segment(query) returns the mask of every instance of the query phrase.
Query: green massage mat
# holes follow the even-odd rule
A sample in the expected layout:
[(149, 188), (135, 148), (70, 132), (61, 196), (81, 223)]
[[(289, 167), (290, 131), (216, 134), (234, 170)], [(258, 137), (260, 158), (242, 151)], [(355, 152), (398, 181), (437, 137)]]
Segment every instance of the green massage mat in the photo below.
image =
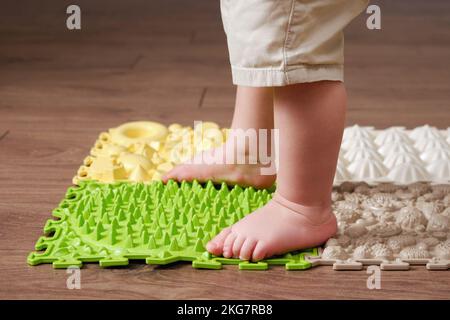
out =
[(206, 243), (224, 228), (231, 225), (265, 204), (271, 199), (273, 190), (258, 190), (236, 186), (230, 187), (224, 183), (216, 186), (210, 182), (206, 184), (169, 181), (166, 185), (159, 181), (147, 184), (141, 183), (118, 182), (109, 184), (83, 180), (78, 186), (69, 188), (64, 199), (53, 212), (54, 219), (48, 220), (44, 228), (45, 236), (39, 238), (35, 246), (36, 252), (30, 253), (27, 260), (30, 265), (52, 263), (54, 268), (67, 268), (73, 266), (81, 266), (83, 262), (97, 262), (103, 267), (128, 265), (130, 260), (144, 260), (148, 264), (163, 265), (179, 261), (192, 261), (193, 268), (220, 269), (223, 264), (239, 265), (239, 269), (258, 270), (267, 270), (269, 265), (284, 265), (287, 270), (298, 270), (311, 268), (311, 264), (304, 256), (318, 256), (318, 248), (293, 252), (261, 261), (256, 263), (213, 256), (205, 250)]

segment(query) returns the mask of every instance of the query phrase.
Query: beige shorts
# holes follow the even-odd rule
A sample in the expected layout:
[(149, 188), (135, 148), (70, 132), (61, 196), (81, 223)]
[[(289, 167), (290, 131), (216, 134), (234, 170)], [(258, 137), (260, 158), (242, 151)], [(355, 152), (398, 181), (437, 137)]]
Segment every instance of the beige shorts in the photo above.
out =
[(343, 81), (343, 29), (360, 13), (366, 8), (369, 0), (221, 0), (221, 13), (228, 44), (233, 83), (237, 85), (258, 87), (281, 86), (298, 83), (326, 80)]

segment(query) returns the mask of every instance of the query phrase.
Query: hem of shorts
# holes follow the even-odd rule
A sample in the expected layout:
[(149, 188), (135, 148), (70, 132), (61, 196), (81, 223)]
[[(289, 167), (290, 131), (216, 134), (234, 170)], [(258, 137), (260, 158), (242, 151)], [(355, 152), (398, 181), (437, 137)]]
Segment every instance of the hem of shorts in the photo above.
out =
[(343, 65), (304, 65), (300, 66), (293, 66), (286, 70), (271, 68), (250, 68), (236, 67), (232, 66), (232, 76), (233, 84), (242, 86), (259, 87), (270, 87), (283, 86), (301, 83), (306, 83), (329, 80), (330, 81), (344, 81), (344, 70)]

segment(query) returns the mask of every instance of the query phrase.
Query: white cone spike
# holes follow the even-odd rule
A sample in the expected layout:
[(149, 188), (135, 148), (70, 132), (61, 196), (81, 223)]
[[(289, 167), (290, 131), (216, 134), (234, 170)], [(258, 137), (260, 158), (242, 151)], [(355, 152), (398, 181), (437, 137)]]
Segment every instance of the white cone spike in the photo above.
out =
[(384, 130), (378, 134), (374, 141), (379, 146), (386, 145), (384, 144), (401, 143), (406, 143), (410, 142), (410, 140), (406, 134), (403, 132), (404, 128), (402, 127), (392, 127), (385, 130)]
[(437, 181), (446, 183), (450, 182), (450, 128), (443, 130), (427, 125), (408, 130), (399, 126), (381, 130), (376, 130), (372, 128), (355, 125), (345, 129), (339, 157), (339, 162), (335, 178), (335, 183), (342, 181), (347, 173), (352, 177), (348, 181), (360, 181), (373, 182), (388, 181), (400, 184), (411, 183), (419, 181)]
[(360, 138), (348, 139), (343, 141), (341, 145), (342, 149), (348, 150), (352, 148), (359, 148), (374, 149), (377, 147), (376, 146), (372, 139), (365, 138), (359, 137)]
[(420, 157), (422, 160), (428, 163), (434, 162), (440, 160), (442, 160), (450, 162), (450, 151), (449, 149), (441, 148), (436, 148), (434, 149), (430, 149), (421, 154)]
[(345, 128), (343, 136), (343, 140), (351, 139), (360, 138), (372, 139), (373, 137), (372, 133), (373, 129), (373, 127), (364, 127), (357, 125), (353, 125), (353, 126)]
[(429, 139), (422, 138), (415, 143), (414, 146), (419, 152), (424, 152), (431, 149), (437, 149), (439, 148), (444, 149), (448, 149), (449, 145), (448, 144), (443, 138), (439, 138)]
[(421, 138), (431, 139), (434, 138), (439, 138), (440, 136), (439, 130), (437, 128), (427, 125), (423, 125), (425, 126), (418, 127), (414, 129), (409, 133), (409, 137), (414, 140), (417, 140)]
[(361, 148), (352, 148), (347, 151), (344, 155), (344, 157), (349, 163), (362, 159), (374, 159), (379, 161), (383, 161), (382, 157), (381, 156), (377, 151), (373, 149), (363, 148), (359, 147)]
[(403, 163), (405, 164), (400, 164), (391, 169), (391, 170), (388, 174), (388, 176), (391, 180), (401, 184), (407, 184), (420, 181), (429, 181), (430, 177), (426, 170), (421, 166), (409, 163)]
[(416, 151), (414, 147), (409, 144), (401, 143), (394, 143), (392, 144), (388, 144), (381, 146), (378, 150), (379, 153), (385, 157), (389, 154), (394, 153), (415, 153)]
[(391, 169), (401, 164), (408, 164), (408, 163), (416, 165), (423, 165), (423, 164), (421, 160), (416, 154), (407, 152), (399, 152), (397, 153), (391, 153), (386, 156), (384, 162), (383, 160), (383, 164), (388, 168)]
[(427, 169), (431, 176), (433, 180), (438, 181), (446, 181), (450, 180), (450, 161), (448, 160), (438, 160), (431, 163), (427, 166)]
[(372, 181), (377, 180), (382, 178), (386, 176), (387, 171), (384, 165), (380, 161), (369, 159), (361, 159), (351, 163), (348, 167), (349, 172), (352, 173), (354, 180), (363, 181), (367, 180)]

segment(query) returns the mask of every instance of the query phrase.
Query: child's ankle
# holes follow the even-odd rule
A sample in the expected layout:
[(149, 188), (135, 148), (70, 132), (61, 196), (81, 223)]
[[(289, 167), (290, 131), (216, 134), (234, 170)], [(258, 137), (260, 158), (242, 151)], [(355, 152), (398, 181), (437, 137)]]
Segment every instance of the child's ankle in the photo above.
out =
[(309, 206), (294, 202), (287, 199), (278, 192), (276, 192), (273, 197), (273, 200), (282, 206), (289, 209), (294, 212), (302, 215), (308, 219), (312, 224), (319, 225), (324, 224), (334, 216), (331, 209), (331, 202), (318, 206)]

